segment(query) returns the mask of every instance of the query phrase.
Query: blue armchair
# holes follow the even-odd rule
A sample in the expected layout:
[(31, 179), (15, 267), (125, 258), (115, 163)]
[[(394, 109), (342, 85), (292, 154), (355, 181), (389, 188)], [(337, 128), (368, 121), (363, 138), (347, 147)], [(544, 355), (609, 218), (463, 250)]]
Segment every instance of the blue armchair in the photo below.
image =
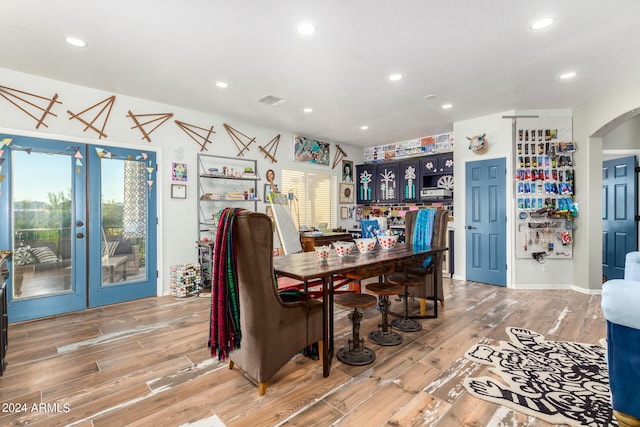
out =
[(631, 252), (626, 255), (624, 279), (616, 279), (607, 281), (603, 286), (602, 295), (602, 307), (607, 326), (608, 367), (613, 409), (621, 427), (632, 426), (640, 426), (640, 395), (639, 391), (640, 377), (640, 252)]

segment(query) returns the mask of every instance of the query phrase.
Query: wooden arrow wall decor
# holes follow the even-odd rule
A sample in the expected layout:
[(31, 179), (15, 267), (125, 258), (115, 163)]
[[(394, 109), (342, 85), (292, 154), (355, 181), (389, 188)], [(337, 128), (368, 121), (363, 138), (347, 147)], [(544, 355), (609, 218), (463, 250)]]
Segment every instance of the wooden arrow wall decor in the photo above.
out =
[[(5, 99), (32, 118), (37, 122), (35, 128), (37, 129), (42, 125), (48, 127), (44, 122), (44, 120), (49, 114), (55, 117), (58, 116), (50, 111), (54, 104), (62, 104), (58, 99), (58, 94), (54, 94), (53, 98), (49, 98), (4, 86), (0, 86), (0, 95)], [(35, 103), (42, 100), (45, 101), (46, 107), (39, 106)], [(33, 114), (27, 110), (29, 108), (40, 111), (43, 114), (37, 113)], [(32, 100), (28, 99), (30, 98), (35, 98)]]
[(339, 164), (341, 160), (347, 157), (347, 153), (337, 144), (335, 144), (336, 148), (336, 152), (333, 161), (332, 165), (332, 169), (333, 169)]
[[(237, 156), (244, 156), (244, 151), (249, 149), (249, 145), (253, 142), (255, 142), (255, 138), (252, 138), (235, 129), (228, 124), (224, 123), (223, 125), (233, 141), (237, 148), (238, 148), (239, 152)], [(246, 143), (242, 141), (241, 137), (247, 138), (248, 142)]]
[(265, 157), (271, 158), (272, 163), (276, 163), (275, 155), (277, 150), (281, 134), (278, 134), (265, 145), (265, 147), (261, 146), (257, 147), (264, 153)]
[[(141, 114), (135, 115), (129, 109), (127, 116), (131, 118), (135, 125), (131, 127), (131, 129), (138, 128), (143, 135), (142, 139), (146, 139), (150, 143), (151, 141), (150, 134), (160, 126), (172, 117), (173, 117), (173, 113), (147, 114)], [(145, 130), (144, 126), (154, 124), (152, 123), (156, 123), (155, 126), (148, 131)], [(140, 122), (140, 118), (146, 118), (151, 116), (152, 118), (144, 122)]]
[[(108, 136), (104, 131), (110, 115), (116, 97), (114, 95), (101, 101), (77, 114), (67, 110), (67, 113), (71, 116), (68, 120), (75, 119), (86, 125), (83, 131), (90, 129), (98, 133), (100, 139)], [(102, 108), (100, 110), (90, 122), (81, 117), (84, 113), (100, 107)], [(106, 115), (103, 120), (102, 127), (99, 129), (93, 125), (101, 117), (106, 110)]]
[[(192, 139), (201, 147), (199, 151), (209, 151), (206, 147), (207, 143), (211, 144), (212, 143), (209, 139), (213, 133), (217, 133), (213, 129), (213, 125), (208, 129), (200, 127), (190, 124), (176, 120), (175, 119), (175, 123)], [(205, 135), (198, 133), (198, 131), (203, 131), (207, 133)]]

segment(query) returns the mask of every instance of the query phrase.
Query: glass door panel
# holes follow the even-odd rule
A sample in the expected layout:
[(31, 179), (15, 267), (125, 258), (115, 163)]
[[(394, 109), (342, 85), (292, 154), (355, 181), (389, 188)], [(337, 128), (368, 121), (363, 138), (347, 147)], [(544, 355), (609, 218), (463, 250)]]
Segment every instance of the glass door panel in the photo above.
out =
[[(13, 215), (14, 221), (13, 246), (15, 255), (14, 262), (14, 285), (11, 296), (15, 299), (49, 295), (71, 291), (72, 262), (71, 239), (71, 221), (73, 214), (71, 207), (72, 172), (69, 166), (69, 156), (54, 155), (35, 152), (13, 151)], [(47, 180), (34, 180), (32, 173), (34, 166), (41, 176), (46, 176)]]
[(97, 147), (89, 152), (90, 205), (98, 207), (95, 212), (91, 212), (90, 227), (90, 253), (99, 253), (100, 257), (91, 257), (90, 266), (90, 306), (98, 306), (143, 297), (156, 295), (156, 259), (155, 154), (136, 150), (108, 147)]
[(147, 198), (148, 186), (146, 178), (147, 172), (145, 163), (131, 160), (121, 161), (101, 161), (101, 172), (102, 194), (101, 201), (102, 247), (102, 284), (106, 285), (143, 280), (147, 280), (147, 275), (145, 255), (146, 239), (148, 202)]
[(68, 143), (34, 138), (0, 136), (3, 140), (11, 142), (3, 147), (3, 173), (8, 179), (0, 196), (0, 206), (3, 213), (0, 223), (0, 247), (10, 247), (14, 254), (11, 265), (12, 278), (9, 289), (8, 314), (11, 322), (52, 315), (86, 308), (86, 281), (85, 206), (86, 172), (83, 162), (85, 150), (83, 146), (72, 146)]

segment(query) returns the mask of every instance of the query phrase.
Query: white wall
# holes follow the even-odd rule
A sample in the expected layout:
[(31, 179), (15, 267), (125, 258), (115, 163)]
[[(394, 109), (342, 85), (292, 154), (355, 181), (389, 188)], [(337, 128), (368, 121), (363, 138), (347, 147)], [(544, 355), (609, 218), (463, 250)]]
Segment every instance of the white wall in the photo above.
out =
[[(513, 112), (507, 112), (454, 123), (453, 129), (455, 141), (454, 146), (454, 252), (455, 267), (454, 277), (461, 279), (466, 279), (466, 224), (465, 220), (466, 210), (466, 194), (465, 187), (466, 179), (465, 166), (466, 162), (494, 158), (506, 158), (507, 170), (507, 177), (512, 176), (512, 131), (511, 120), (502, 118), (503, 115), (513, 115)], [(485, 133), (488, 144), (488, 149), (484, 154), (478, 155), (468, 149), (469, 142), (466, 138)], [(507, 178), (507, 210), (509, 217), (511, 214), (512, 186)], [(511, 232), (507, 225), (507, 254), (511, 254)], [(508, 287), (513, 282), (508, 273), (507, 280)], [(512, 262), (507, 255), (509, 270), (511, 270)]]
[(603, 150), (640, 150), (640, 114), (627, 120), (611, 130), (603, 136)]
[[(519, 116), (536, 115), (539, 119), (518, 119), (518, 128), (536, 128), (535, 123), (547, 123), (543, 126), (549, 127), (548, 123), (558, 122), (566, 123), (571, 114), (570, 110), (529, 110), (525, 111), (510, 111), (460, 122), (454, 123), (454, 134), (456, 142), (454, 149), (455, 175), (455, 189), (464, 189), (466, 180), (465, 162), (495, 158), (505, 158), (507, 170), (506, 196), (507, 222), (506, 250), (507, 254), (507, 286), (515, 288), (565, 288), (573, 286), (572, 260), (546, 259), (544, 264), (539, 264), (534, 259), (515, 258), (515, 219), (517, 215), (514, 182), (514, 153), (512, 120), (502, 116)], [(455, 221), (455, 277), (464, 279), (466, 275), (466, 234), (465, 229), (466, 191), (454, 191)], [(476, 154), (468, 149), (467, 137), (485, 133), (490, 148), (483, 154)]]
[(574, 257), (582, 262), (574, 262), (574, 277), (575, 285), (597, 293), (601, 289), (602, 275), (602, 194), (601, 190), (602, 182), (603, 136), (609, 132), (602, 127), (616, 128), (615, 119), (640, 108), (640, 82), (574, 108), (573, 113), (574, 138), (579, 148), (574, 157), (574, 167), (576, 175), (576, 199), (580, 207), (580, 216), (575, 236), (576, 242), (583, 242), (574, 247)]
[[(0, 97), (0, 132), (46, 138), (53, 138), (106, 146), (116, 146), (157, 151), (159, 171), (157, 175), (159, 228), (158, 241), (159, 294), (167, 294), (169, 290), (169, 265), (196, 261), (197, 218), (196, 157), (201, 148), (172, 121), (177, 120), (205, 128), (214, 126), (215, 133), (206, 153), (232, 157), (237, 157), (238, 150), (222, 125), (226, 123), (245, 134), (256, 138), (257, 143), (253, 143), (244, 157), (258, 160), (258, 173), (262, 179), (258, 185), (258, 191), (262, 192), (265, 171), (272, 168), (276, 174), (276, 182), (280, 184), (281, 168), (333, 172), (341, 181), (341, 167), (321, 166), (293, 161), (293, 134), (286, 130), (265, 128), (228, 117), (203, 113), (178, 107), (52, 80), (0, 68), (0, 85), (51, 98), (56, 92), (62, 104), (51, 109), (58, 117), (48, 116), (43, 123), (49, 126), (35, 130), (36, 121), (4, 99)], [(91, 131), (83, 132), (84, 127), (78, 120), (69, 120), (68, 109), (76, 114), (113, 95), (117, 95), (105, 132), (109, 136), (98, 141), (98, 135)], [(137, 129), (131, 129), (134, 124), (127, 116), (129, 109), (135, 114), (173, 113), (174, 117), (151, 134), (152, 142), (148, 143)], [(170, 199), (171, 172), (171, 163), (176, 161), (188, 163), (187, 199)], [(278, 134), (282, 136), (275, 156), (279, 162), (273, 163), (258, 150), (258, 145), (265, 145)], [(329, 141), (339, 143), (355, 165), (362, 162), (363, 148), (350, 146), (336, 141)], [(259, 202), (259, 210), (264, 212), (265, 204)], [(347, 225), (351, 222), (338, 219), (339, 224)], [(336, 150), (332, 146), (331, 163)], [(93, 109), (88, 116), (92, 117), (97, 113)], [(340, 218), (338, 205), (337, 218)]]
[[(573, 137), (578, 149), (574, 154), (574, 164), (576, 193), (575, 199), (579, 207), (579, 215), (575, 220), (573, 258), (569, 265), (560, 260), (547, 260), (549, 271), (543, 272), (525, 267), (510, 257), (508, 280), (512, 287), (569, 287), (587, 293), (599, 293), (602, 285), (602, 181), (603, 139), (620, 138), (625, 142), (613, 142), (613, 149), (639, 149), (638, 122), (634, 119), (627, 123), (627, 119), (637, 115), (640, 110), (640, 82), (607, 95), (576, 107), (568, 113), (573, 119)], [(510, 160), (514, 154), (507, 147), (507, 133), (500, 121), (501, 116), (514, 114), (507, 112), (497, 115), (492, 115), (454, 124), (454, 132), (457, 143), (455, 147), (455, 167), (456, 187), (465, 186), (464, 163), (476, 157), (467, 151), (466, 137), (485, 132), (490, 144), (498, 144), (483, 156), (487, 158), (507, 155)], [(457, 191), (454, 196), (456, 236), (455, 240), (456, 278), (465, 278), (465, 268), (464, 213), (465, 207), (464, 192)], [(566, 114), (566, 110), (544, 110), (540, 111), (517, 111), (518, 115), (537, 114), (541, 117), (558, 117)], [(507, 198), (513, 200), (512, 188), (507, 188)], [(535, 277), (536, 286), (528, 277)], [(512, 241), (506, 248), (510, 252)], [(507, 161), (508, 168), (512, 162)]]

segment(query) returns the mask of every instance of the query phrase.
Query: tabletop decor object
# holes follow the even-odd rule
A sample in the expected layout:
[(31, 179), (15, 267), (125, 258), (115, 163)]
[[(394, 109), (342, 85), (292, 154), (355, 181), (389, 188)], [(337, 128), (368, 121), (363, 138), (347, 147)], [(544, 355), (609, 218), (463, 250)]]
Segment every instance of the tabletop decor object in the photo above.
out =
[(316, 246), (314, 247), (316, 255), (320, 258), (324, 260), (328, 258), (330, 253), (330, 249), (329, 246)]
[(379, 244), (382, 249), (389, 250), (393, 248), (396, 244), (399, 238), (399, 234), (378, 234), (377, 239)]
[(372, 252), (376, 245), (376, 239), (374, 238), (355, 238), (354, 241), (358, 249), (361, 253), (367, 253)]
[(352, 251), (354, 247), (355, 246), (353, 242), (344, 242), (338, 241), (338, 242), (331, 243), (336, 251), (336, 252), (339, 257), (343, 257), (349, 255)]

